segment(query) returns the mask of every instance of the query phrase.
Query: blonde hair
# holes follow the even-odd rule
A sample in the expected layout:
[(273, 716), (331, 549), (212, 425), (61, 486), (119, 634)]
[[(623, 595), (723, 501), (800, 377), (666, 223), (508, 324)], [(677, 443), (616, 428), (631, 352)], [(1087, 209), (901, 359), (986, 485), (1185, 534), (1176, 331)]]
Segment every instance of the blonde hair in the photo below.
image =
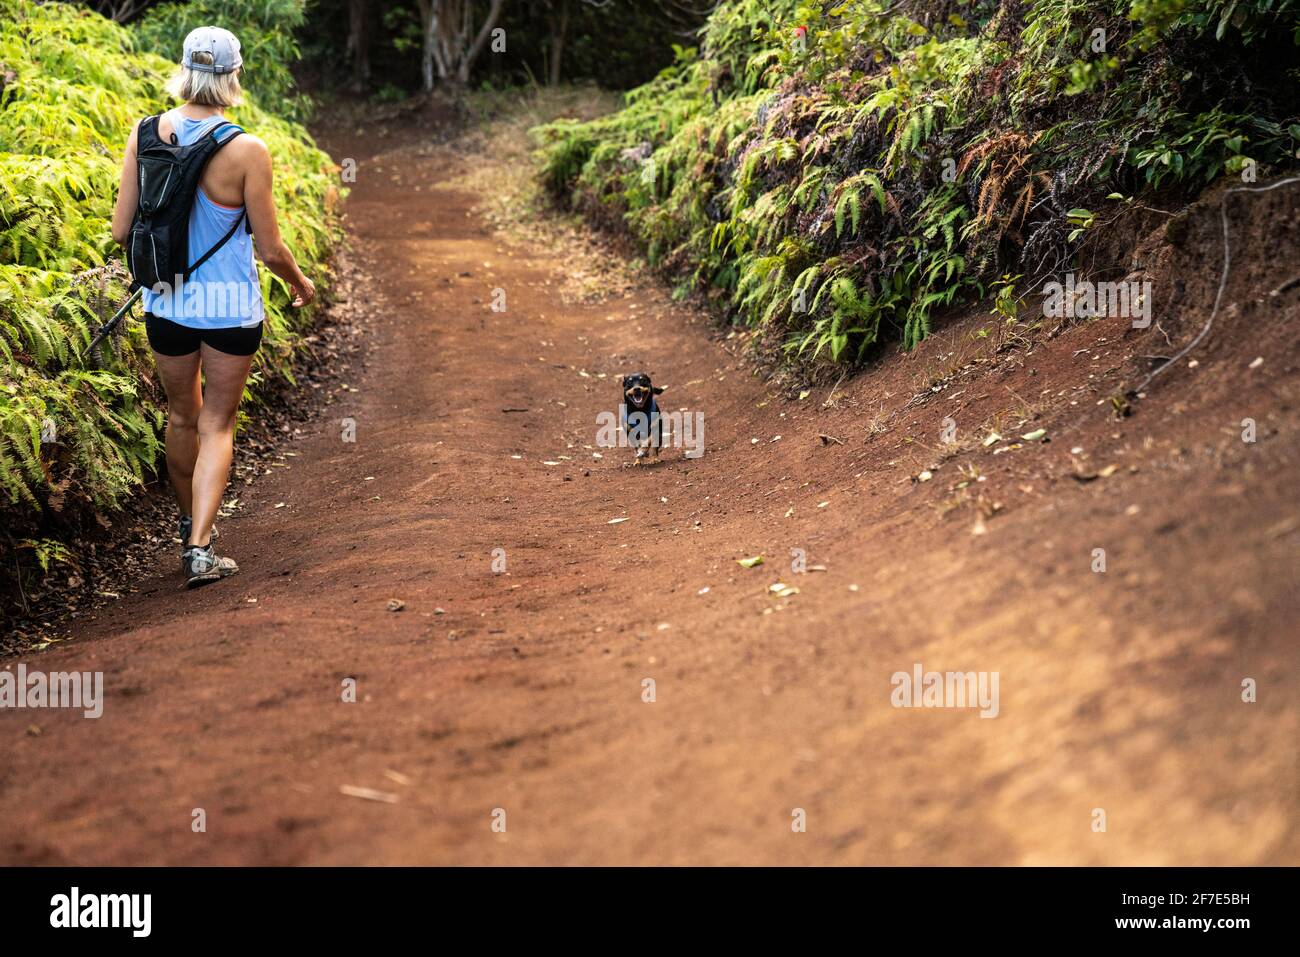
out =
[[(235, 106), (242, 102), (243, 92), (239, 82), (239, 69), (229, 73), (217, 74), (195, 70), (181, 65), (165, 86), (169, 94), (188, 103), (223, 108)], [(209, 65), (213, 63), (212, 53), (197, 50), (192, 55), (194, 62)]]

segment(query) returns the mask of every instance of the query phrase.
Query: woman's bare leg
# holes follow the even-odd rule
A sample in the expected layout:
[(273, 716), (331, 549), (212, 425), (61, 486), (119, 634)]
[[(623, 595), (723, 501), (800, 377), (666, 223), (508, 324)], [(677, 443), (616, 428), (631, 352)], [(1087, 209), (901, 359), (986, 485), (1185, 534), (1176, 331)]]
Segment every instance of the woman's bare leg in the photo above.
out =
[(198, 451), (192, 474), (192, 522), (191, 545), (206, 546), (209, 542), (212, 528), (228, 481), (233, 452), (233, 441), (237, 413), (254, 356), (240, 356), (223, 353), (205, 344), (201, 346), (202, 366), (205, 380), (200, 411), (197, 419)]
[(182, 515), (192, 515), (192, 478), (199, 449), (198, 436), (198, 424), (203, 402), (200, 380), (200, 351), (181, 356), (171, 356), (154, 353), (155, 362), (167, 397), (166, 458), (169, 479), (172, 484)]

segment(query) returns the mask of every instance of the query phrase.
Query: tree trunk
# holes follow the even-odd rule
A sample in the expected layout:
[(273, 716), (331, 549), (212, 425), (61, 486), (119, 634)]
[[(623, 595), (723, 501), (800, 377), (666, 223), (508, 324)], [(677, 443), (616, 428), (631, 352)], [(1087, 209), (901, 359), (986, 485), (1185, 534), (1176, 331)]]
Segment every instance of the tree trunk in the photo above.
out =
[(435, 68), (438, 78), (445, 81), (453, 78), (458, 85), (467, 85), (473, 64), (486, 44), (500, 17), (505, 0), (491, 0), (487, 18), (467, 50), (465, 46), (472, 31), (474, 0), (419, 0), (423, 32), (422, 71), (425, 91), (434, 89)]
[(551, 17), (551, 36), (548, 84), (552, 86), (559, 85), (562, 75), (562, 61), (569, 19), (569, 0), (557, 0), (560, 6), (558, 16)]
[[(469, 75), (473, 65), (487, 42), (500, 17), (504, 4), (504, 0), (491, 0), (488, 16), (469, 50), (463, 54), (456, 74), (458, 81), (462, 84), (468, 83)], [(467, 36), (470, 19), (467, 13), (465, 21)], [(466, 0), (467, 9), (471, 4), (470, 0)]]
[(464, 41), (459, 31), (463, 16), (462, 5), (473, 0), (436, 0), (438, 11), (438, 23), (435, 29), (433, 56), (438, 78), (445, 81), (452, 73), (458, 51), (462, 49)]
[(347, 43), (347, 50), (352, 60), (352, 84), (355, 92), (360, 93), (367, 88), (370, 78), (369, 47), (370, 43), (368, 13), (368, 0), (349, 0), (348, 10), (349, 16), (349, 33)]
[(423, 37), (421, 60), (421, 68), (424, 91), (431, 91), (433, 87), (433, 72), (434, 50), (438, 25), (438, 6), (441, 0), (418, 0), (421, 18)]

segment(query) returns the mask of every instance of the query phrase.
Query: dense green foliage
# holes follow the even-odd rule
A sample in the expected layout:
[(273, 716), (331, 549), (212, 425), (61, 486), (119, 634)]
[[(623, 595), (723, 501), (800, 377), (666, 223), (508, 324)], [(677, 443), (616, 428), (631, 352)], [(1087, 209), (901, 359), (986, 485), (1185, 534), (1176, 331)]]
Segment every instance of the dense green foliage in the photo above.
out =
[(1192, 193), (1226, 172), (1251, 174), (1294, 164), (1300, 137), (1296, 52), (1300, 37), (1300, 2), (1293, 0), (812, 0), (732, 0), (717, 7), (697, 49), (679, 49), (677, 63), (628, 96), (625, 110), (588, 123), (559, 121), (538, 131), (545, 148), (543, 176), (552, 190), (598, 221), (625, 226), (657, 265), (711, 294), (732, 317), (756, 326), (791, 356), (857, 361), (888, 332), (909, 348), (928, 333), (936, 309), (998, 291), (1005, 299), (1012, 272), (1040, 278), (1068, 263), (1094, 220), (1093, 208), (1145, 190)]
[[(161, 86), (174, 68), (174, 60), (139, 52), (133, 33), (88, 10), (63, 4), (0, 0), (0, 76), (4, 85), (0, 95), (0, 513), (10, 535), (34, 526), (37, 518), (79, 503), (109, 508), (140, 482), (159, 456), (162, 413), (141, 324), (123, 324), (123, 336), (106, 344), (99, 364), (81, 358), (93, 330), (126, 298), (125, 275), (109, 231), (124, 145), (136, 120), (170, 106)], [(276, 197), (285, 238), (308, 272), (318, 274), (338, 235), (331, 161), (300, 127), (248, 103), (231, 112), (237, 122), (266, 140), (276, 161)], [(284, 285), (263, 269), (262, 282), (268, 309), (268, 331), (251, 386), (254, 396), (271, 378), (286, 375), (307, 314), (289, 310)]]
[(174, 61), (180, 58), (185, 36), (196, 26), (214, 24), (230, 29), (239, 38), (244, 66), (241, 72), (241, 85), (265, 104), (274, 104), (277, 115), (298, 119), (306, 113), (306, 99), (295, 93), (295, 82), (289, 67), (301, 56), (294, 32), (304, 24), (306, 0), (187, 0), (152, 7), (131, 28), (138, 48)]

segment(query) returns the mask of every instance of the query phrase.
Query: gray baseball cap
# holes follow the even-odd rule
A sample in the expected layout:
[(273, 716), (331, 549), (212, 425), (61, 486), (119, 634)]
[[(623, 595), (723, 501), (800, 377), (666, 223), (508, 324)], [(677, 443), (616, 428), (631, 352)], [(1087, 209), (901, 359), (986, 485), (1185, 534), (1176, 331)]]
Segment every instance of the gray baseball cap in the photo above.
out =
[[(242, 65), (239, 40), (229, 31), (215, 26), (198, 27), (187, 35), (184, 42), (182, 65), (192, 70), (217, 74), (232, 73)], [(197, 52), (206, 52), (212, 54), (213, 64), (193, 63), (193, 55)]]

